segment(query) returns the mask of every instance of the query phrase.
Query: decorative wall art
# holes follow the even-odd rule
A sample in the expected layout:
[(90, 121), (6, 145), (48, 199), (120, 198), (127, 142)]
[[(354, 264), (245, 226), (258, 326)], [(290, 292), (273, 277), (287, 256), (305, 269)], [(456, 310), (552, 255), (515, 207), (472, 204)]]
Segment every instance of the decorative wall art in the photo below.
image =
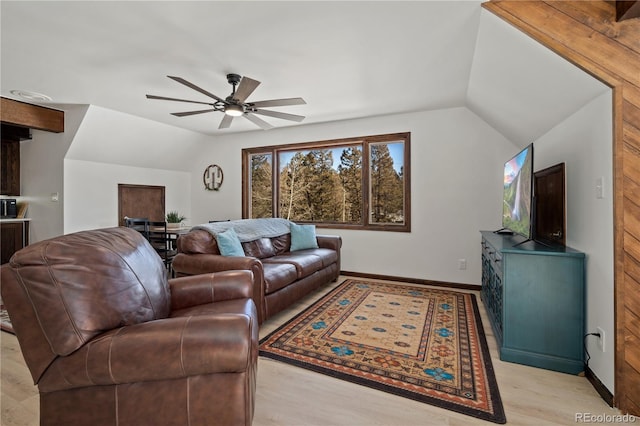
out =
[(223, 172), (220, 166), (213, 164), (208, 166), (205, 170), (203, 175), (203, 179), (204, 185), (206, 190), (211, 190), (218, 191), (223, 182)]

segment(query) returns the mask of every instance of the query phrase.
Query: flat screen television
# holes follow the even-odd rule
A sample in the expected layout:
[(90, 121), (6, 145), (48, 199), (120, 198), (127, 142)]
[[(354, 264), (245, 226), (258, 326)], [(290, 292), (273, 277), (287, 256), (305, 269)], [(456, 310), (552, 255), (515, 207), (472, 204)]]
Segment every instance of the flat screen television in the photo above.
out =
[(533, 187), (533, 144), (530, 144), (504, 164), (503, 216), (502, 217), (502, 227), (513, 232), (521, 235), (528, 239), (532, 238)]

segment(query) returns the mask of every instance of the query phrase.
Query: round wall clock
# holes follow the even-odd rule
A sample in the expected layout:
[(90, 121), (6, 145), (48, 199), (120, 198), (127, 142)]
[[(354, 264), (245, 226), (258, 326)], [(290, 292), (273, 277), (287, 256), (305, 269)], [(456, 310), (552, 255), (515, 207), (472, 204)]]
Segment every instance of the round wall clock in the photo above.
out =
[(220, 166), (213, 164), (208, 166), (205, 170), (203, 175), (203, 179), (204, 185), (206, 190), (211, 190), (218, 191), (223, 182), (223, 172)]

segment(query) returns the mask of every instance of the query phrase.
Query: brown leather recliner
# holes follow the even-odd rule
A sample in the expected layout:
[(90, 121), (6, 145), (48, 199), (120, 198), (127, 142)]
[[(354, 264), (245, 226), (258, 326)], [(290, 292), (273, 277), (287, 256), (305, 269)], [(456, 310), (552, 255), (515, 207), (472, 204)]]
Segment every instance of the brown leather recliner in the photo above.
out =
[(167, 280), (163, 262), (139, 232), (126, 228), (111, 228), (74, 233), (36, 243), (19, 251), (0, 270), (2, 299), (8, 311), (25, 360), (40, 393), (40, 416), (42, 425), (250, 425), (253, 417), (258, 345), (257, 311), (252, 300), (252, 274), (248, 271), (231, 271)]

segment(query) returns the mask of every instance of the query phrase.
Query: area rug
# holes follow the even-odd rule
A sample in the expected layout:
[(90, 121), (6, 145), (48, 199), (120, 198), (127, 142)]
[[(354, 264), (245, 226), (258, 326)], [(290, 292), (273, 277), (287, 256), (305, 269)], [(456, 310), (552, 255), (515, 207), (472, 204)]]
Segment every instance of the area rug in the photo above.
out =
[(6, 331), (13, 334), (14, 332), (9, 316), (7, 311), (2, 303), (1, 299), (0, 301), (0, 329), (4, 331)]
[(260, 341), (260, 355), (345, 380), (496, 423), (506, 423), (505, 417), (476, 301), (475, 294), (415, 286), (360, 280), (347, 280), (300, 314)]

